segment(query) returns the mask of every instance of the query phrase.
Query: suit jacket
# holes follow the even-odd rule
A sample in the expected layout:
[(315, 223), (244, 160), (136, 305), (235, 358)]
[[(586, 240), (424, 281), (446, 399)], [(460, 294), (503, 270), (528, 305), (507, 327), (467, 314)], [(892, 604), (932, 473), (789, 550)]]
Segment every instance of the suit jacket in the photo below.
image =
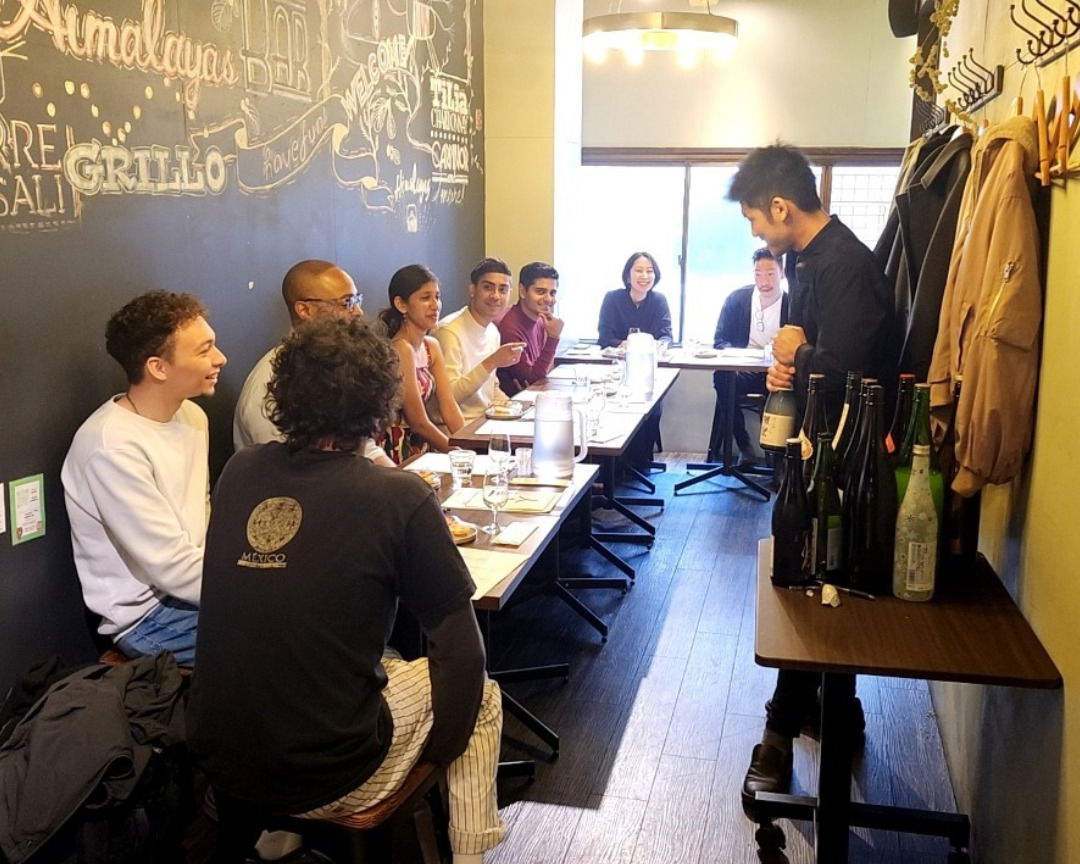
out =
[[(714, 336), (714, 348), (736, 347), (745, 348), (749, 342), (749, 332), (754, 286), (748, 285), (732, 291), (724, 303), (717, 324)], [(786, 292), (782, 294), (780, 321), (781, 326), (788, 324), (789, 306), (789, 298)]]

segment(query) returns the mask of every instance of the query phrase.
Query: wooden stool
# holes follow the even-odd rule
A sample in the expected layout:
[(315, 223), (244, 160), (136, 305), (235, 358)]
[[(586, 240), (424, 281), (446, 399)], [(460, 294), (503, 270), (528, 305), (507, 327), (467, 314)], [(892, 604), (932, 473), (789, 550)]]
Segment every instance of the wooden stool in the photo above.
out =
[(409, 772), (400, 788), (384, 801), (374, 807), (346, 816), (323, 819), (307, 819), (294, 816), (276, 816), (258, 812), (219, 793), (215, 795), (218, 814), (218, 842), (213, 864), (241, 864), (248, 855), (262, 830), (284, 830), (302, 835), (306, 846), (326, 854), (336, 862), (355, 864), (392, 864), (395, 835), (404, 843), (407, 835), (412, 851), (403, 863), (444, 864), (449, 858), (448, 819), (446, 803), (445, 773), (436, 763), (421, 761)]
[[(98, 662), (103, 664), (114, 665), (119, 665), (129, 661), (130, 659), (114, 646), (106, 649), (100, 656)], [(178, 667), (181, 676), (185, 678), (189, 677), (192, 673), (193, 669), (186, 667)]]

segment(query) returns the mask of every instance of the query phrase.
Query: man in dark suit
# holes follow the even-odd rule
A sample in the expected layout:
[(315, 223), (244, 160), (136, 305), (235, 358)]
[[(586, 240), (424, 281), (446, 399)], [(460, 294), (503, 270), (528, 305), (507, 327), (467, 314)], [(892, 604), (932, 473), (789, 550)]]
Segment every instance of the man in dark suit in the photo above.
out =
[[(719, 317), (714, 337), (714, 347), (718, 349), (733, 347), (741, 348), (754, 347), (763, 349), (773, 341), (780, 327), (788, 323), (788, 296), (781, 288), (782, 274), (779, 257), (766, 248), (761, 248), (753, 253), (754, 283), (735, 290), (726, 299)], [(727, 403), (724, 392), (724, 373), (714, 372), (714, 387), (717, 391), (717, 400), (710, 451), (711, 458), (717, 458), (723, 447), (723, 432)], [(746, 430), (742, 410), (738, 407), (732, 421), (733, 436), (740, 452), (741, 465), (753, 464), (755, 457), (753, 445)], [(735, 379), (736, 404), (749, 393), (765, 393), (765, 374), (758, 372), (738, 372)]]

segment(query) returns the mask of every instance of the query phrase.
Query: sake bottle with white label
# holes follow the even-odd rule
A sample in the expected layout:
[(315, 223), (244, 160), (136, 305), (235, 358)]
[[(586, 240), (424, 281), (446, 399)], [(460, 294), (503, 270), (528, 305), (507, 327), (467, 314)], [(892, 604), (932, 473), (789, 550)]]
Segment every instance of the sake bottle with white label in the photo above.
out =
[(939, 522), (930, 484), (930, 447), (919, 444), (913, 446), (913, 458), (910, 477), (897, 515), (893, 575), (893, 595), (900, 599), (914, 601), (928, 601), (934, 594)]
[(797, 406), (795, 394), (791, 388), (781, 388), (770, 393), (763, 410), (759, 443), (763, 449), (784, 452), (788, 439), (796, 435), (796, 426)]

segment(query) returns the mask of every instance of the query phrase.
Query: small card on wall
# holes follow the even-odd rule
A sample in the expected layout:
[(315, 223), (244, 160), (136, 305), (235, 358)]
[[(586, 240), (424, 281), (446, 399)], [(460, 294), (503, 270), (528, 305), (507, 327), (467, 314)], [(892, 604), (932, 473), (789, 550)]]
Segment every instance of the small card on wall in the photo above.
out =
[(0, 482), (0, 534), (6, 533), (7, 529), (6, 504), (5, 491), (5, 484)]
[(46, 532), (43, 474), (38, 474), (10, 481), (8, 498), (11, 520), (12, 544), (15, 545), (44, 536)]

